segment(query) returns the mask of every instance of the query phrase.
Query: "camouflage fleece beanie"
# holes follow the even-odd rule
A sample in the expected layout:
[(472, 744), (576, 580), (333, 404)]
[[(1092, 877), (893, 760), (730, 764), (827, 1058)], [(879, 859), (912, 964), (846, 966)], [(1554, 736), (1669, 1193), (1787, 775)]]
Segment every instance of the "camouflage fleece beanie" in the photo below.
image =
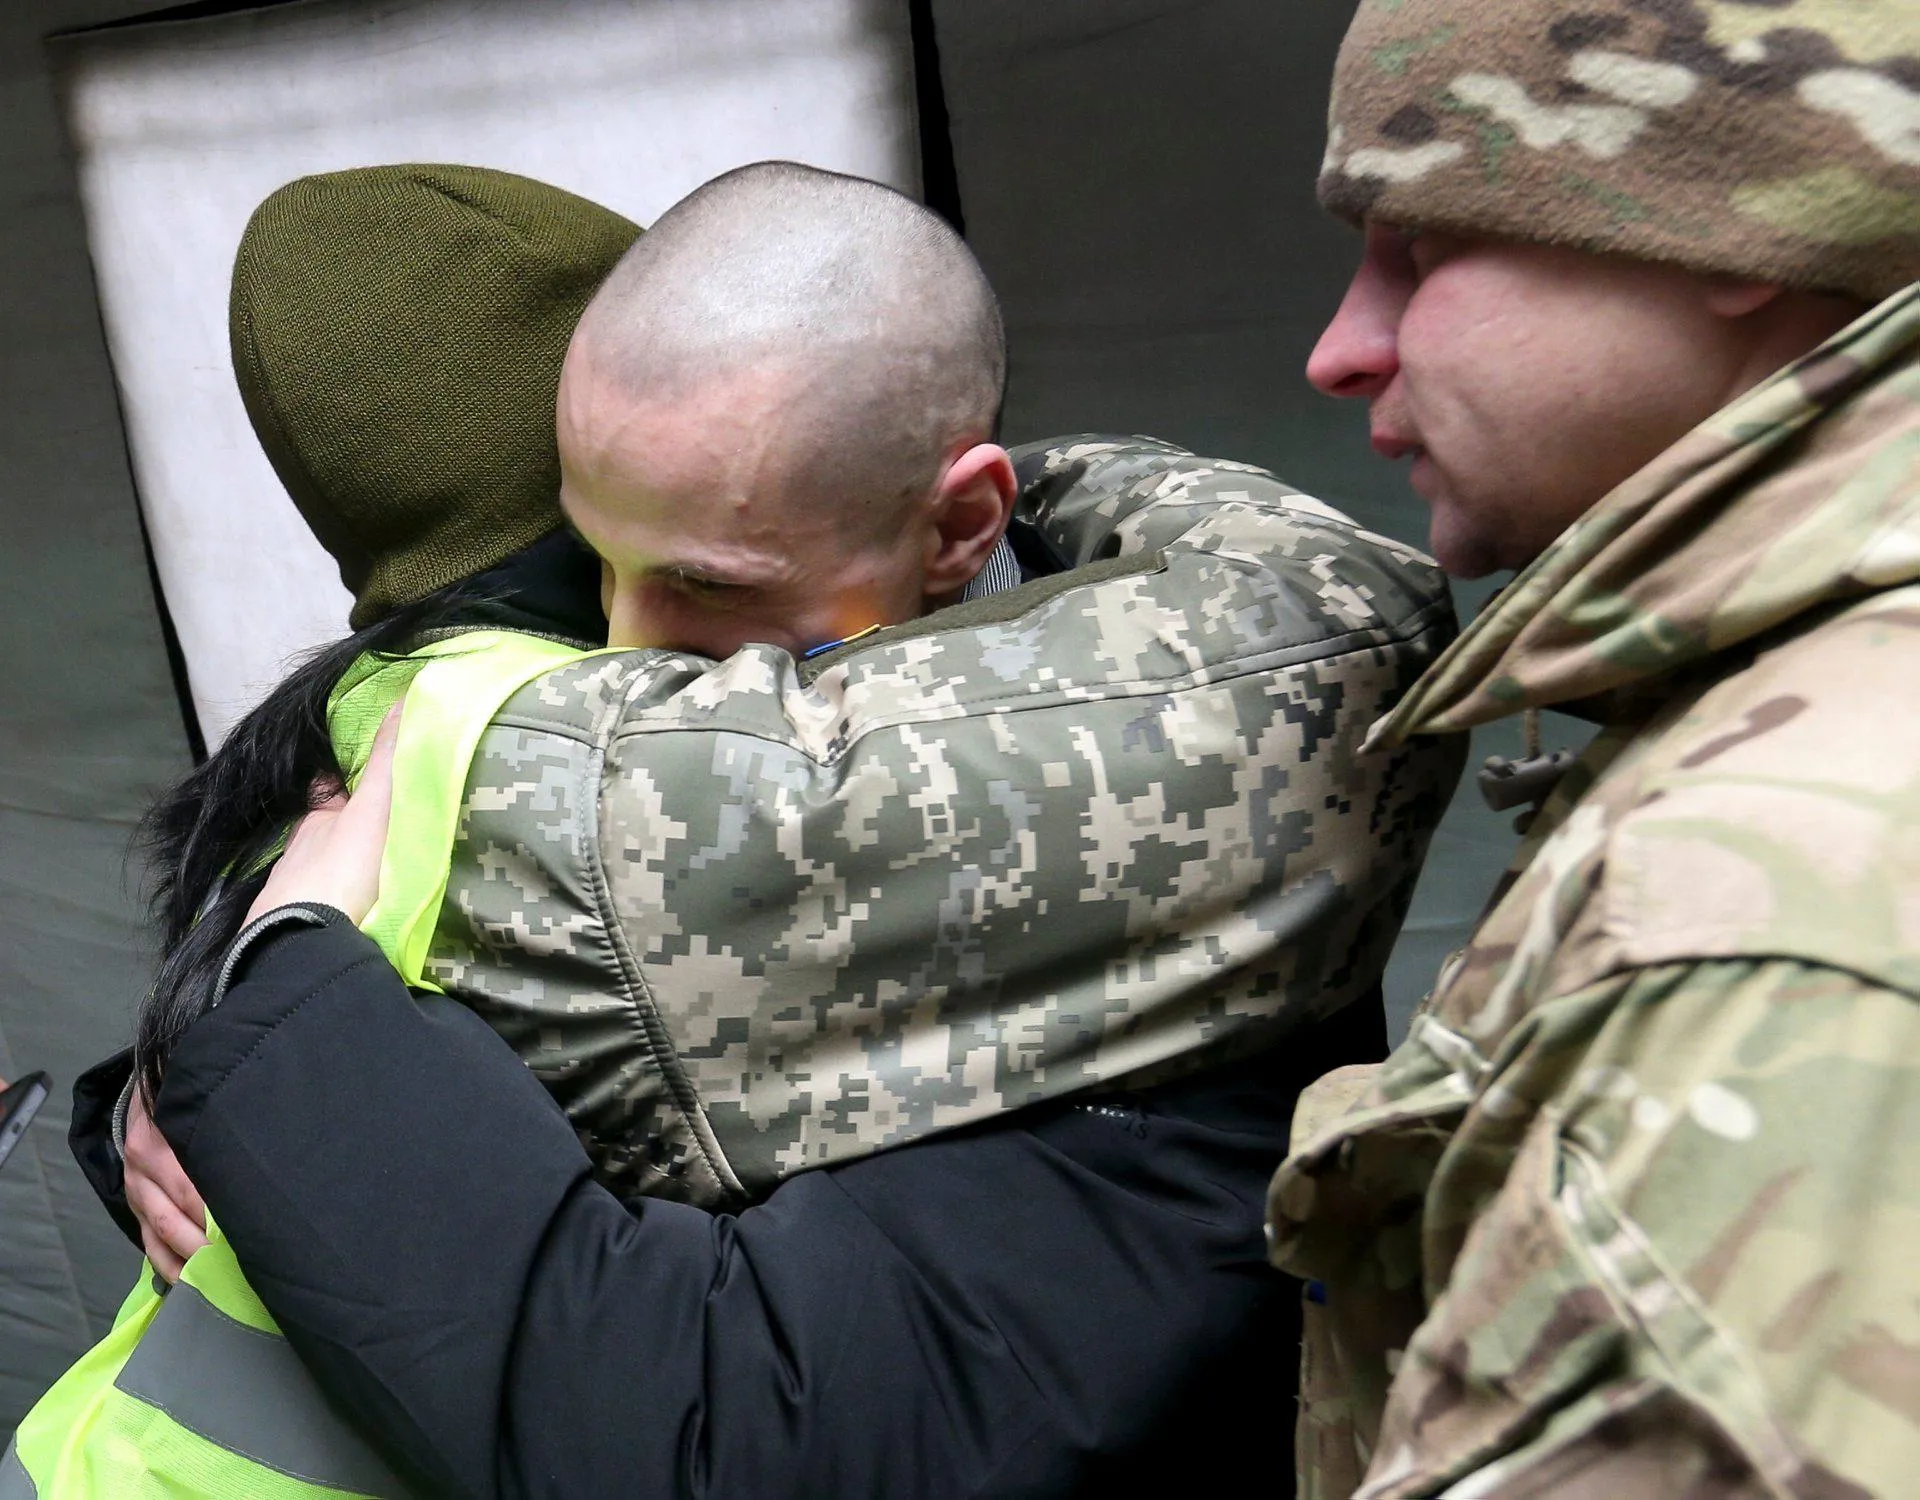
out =
[(1362, 0), (1337, 64), (1328, 155), (1319, 184), (1322, 201), (1340, 216), (1553, 243), (1879, 300), (1920, 277), (1920, 0)]
[(564, 352), (585, 304), (640, 230), (624, 218), (567, 192), (510, 173), (460, 166), (396, 164), (300, 178), (276, 191), (257, 209), (242, 238), (233, 274), (229, 329), (236, 378), (260, 442), (311, 530), (336, 561), (355, 602), (350, 619), (356, 630), (398, 607), (493, 566), (560, 524), (554, 406)]

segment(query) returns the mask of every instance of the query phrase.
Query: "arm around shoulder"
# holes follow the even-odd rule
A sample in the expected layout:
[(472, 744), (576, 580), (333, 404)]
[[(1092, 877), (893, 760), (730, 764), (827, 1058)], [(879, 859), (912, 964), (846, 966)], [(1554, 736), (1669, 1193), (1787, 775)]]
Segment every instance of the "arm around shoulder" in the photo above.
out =
[(429, 1476), (436, 1492), (505, 1497), (549, 1493), (781, 1497), (1050, 1493), (1141, 1439), (1143, 1414), (1181, 1410), (1170, 1396), (1215, 1367), (1224, 1331), (1262, 1330), (1285, 1295), (1258, 1282), (1257, 1193), (1283, 1138), (1285, 1110), (1250, 1138), (1242, 1126), (1192, 1124), (1175, 1108), (1128, 1123), (1073, 1110), (920, 1144), (798, 1177), (737, 1218), (655, 1200), (629, 1210), (596, 1185), (571, 1127), (510, 1048), (462, 1006), (409, 995), (372, 944), (343, 920), (272, 931), (242, 964), (223, 1000), (189, 1031), (171, 1065), (157, 1116), (236, 1250), (252, 1285), (327, 1392), (368, 1432)]

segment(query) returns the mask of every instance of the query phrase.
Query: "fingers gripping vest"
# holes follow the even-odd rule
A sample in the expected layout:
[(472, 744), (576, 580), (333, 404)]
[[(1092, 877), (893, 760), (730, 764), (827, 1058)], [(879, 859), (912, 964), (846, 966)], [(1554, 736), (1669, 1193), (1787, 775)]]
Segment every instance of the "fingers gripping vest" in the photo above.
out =
[[(410, 1492), (382, 1457), (335, 1413), (247, 1284), (227, 1241), (210, 1221), (208, 1245), (190, 1259), (179, 1283), (162, 1296), (146, 1268), (106, 1338), (70, 1369), (29, 1413), (0, 1459), (0, 1500), (129, 1500), (133, 1497), (245, 1497), (260, 1500), (313, 1500), (325, 1496), (404, 1497)], [(477, 632), (442, 641), (401, 661), (363, 660), (334, 693), (329, 715), (341, 761), (356, 773), (388, 708), (413, 686), (396, 751), (396, 778), (408, 791), (398, 798), (382, 873), (381, 898), (363, 925), (405, 977), (416, 983), (442, 888), (468, 760), (494, 709), (529, 677), (580, 658), (581, 652), (537, 639), (499, 632)]]

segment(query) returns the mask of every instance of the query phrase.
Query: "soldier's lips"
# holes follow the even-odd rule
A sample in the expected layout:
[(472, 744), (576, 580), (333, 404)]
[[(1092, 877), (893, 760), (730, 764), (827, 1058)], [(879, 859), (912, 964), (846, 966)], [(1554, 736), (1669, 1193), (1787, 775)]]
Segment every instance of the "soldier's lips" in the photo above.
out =
[(1431, 458), (1424, 449), (1417, 449), (1409, 475), (1409, 486), (1424, 500), (1432, 504), (1437, 498), (1439, 473)]
[(1432, 501), (1438, 472), (1423, 444), (1388, 429), (1375, 428), (1371, 435), (1371, 446), (1382, 457), (1390, 461), (1411, 457), (1413, 462), (1409, 478), (1410, 485), (1422, 498)]

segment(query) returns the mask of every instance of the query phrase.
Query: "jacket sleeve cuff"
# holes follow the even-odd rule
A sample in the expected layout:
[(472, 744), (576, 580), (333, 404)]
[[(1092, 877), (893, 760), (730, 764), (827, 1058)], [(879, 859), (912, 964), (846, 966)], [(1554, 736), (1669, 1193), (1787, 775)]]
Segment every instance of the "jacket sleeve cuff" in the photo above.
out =
[(218, 1007), (234, 984), (242, 978), (251, 960), (270, 939), (291, 929), (327, 928), (354, 925), (343, 911), (321, 903), (296, 903), (273, 909), (248, 924), (234, 940), (210, 993), (206, 1009), (211, 1010)]

